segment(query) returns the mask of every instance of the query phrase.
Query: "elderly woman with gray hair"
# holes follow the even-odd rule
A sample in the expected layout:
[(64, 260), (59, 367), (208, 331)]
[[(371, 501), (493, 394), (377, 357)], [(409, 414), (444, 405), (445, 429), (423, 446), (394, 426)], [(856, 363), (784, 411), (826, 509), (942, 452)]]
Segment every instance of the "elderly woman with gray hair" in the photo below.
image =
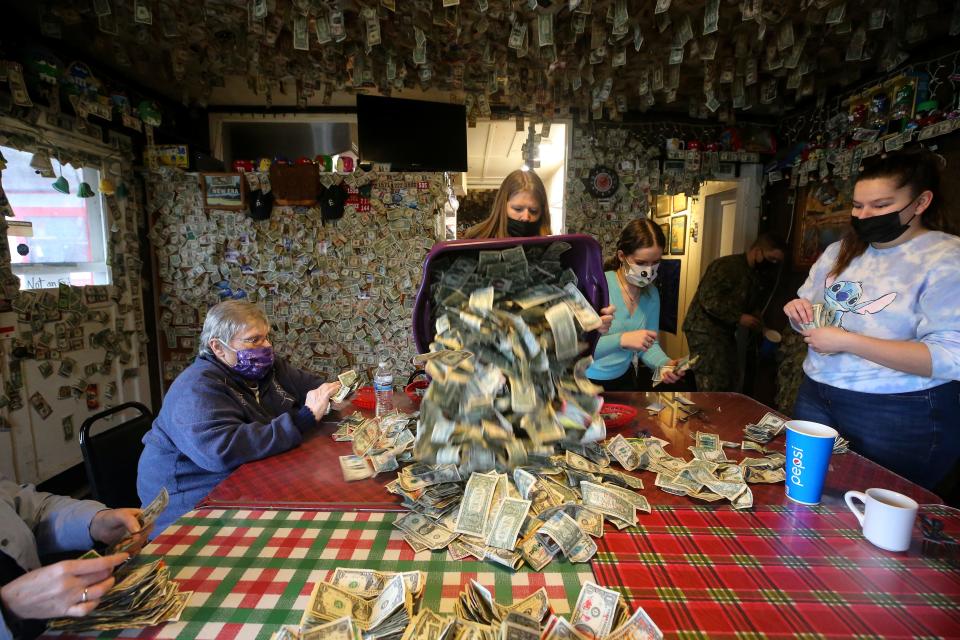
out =
[(155, 532), (159, 532), (181, 515), (191, 509), (234, 469), (247, 462), (283, 452), (298, 446), (306, 432), (317, 424), (329, 409), (330, 398), (339, 390), (339, 383), (324, 383), (311, 373), (296, 368), (274, 355), (268, 335), (271, 327), (261, 309), (245, 301), (230, 300), (217, 304), (208, 311), (201, 334), (199, 357), (178, 376), (169, 389), (157, 418), (143, 440), (145, 446), (138, 467), (138, 493), (144, 504), (149, 503), (165, 486), (171, 496), (169, 506), (156, 521)]

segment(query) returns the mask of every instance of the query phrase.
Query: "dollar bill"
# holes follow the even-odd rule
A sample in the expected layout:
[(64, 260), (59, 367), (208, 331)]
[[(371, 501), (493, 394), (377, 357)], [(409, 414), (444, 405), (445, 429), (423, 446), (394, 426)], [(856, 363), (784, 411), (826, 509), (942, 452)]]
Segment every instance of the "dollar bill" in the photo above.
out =
[(576, 521), (560, 510), (552, 515), (538, 530), (536, 534), (540, 539), (541, 543), (550, 548), (546, 538), (551, 539), (571, 562), (585, 562), (596, 553), (596, 545), (579, 527)]
[(715, 451), (719, 451), (721, 449), (720, 444), (720, 439), (716, 434), (697, 432), (695, 436), (697, 448)]
[(367, 453), (379, 439), (381, 434), (379, 420), (373, 419), (364, 422), (354, 434), (352, 447), (355, 455), (361, 456)]
[(343, 475), (344, 480), (349, 482), (373, 477), (375, 473), (365, 457), (352, 455), (340, 456), (339, 460)]
[(499, 510), (493, 520), (493, 524), (486, 540), (487, 545), (501, 549), (512, 550), (516, 547), (517, 537), (529, 510), (531, 504), (529, 500), (510, 498), (505, 498), (501, 503)]
[(295, 15), (293, 21), (293, 48), (296, 50), (305, 51), (309, 51), (308, 23), (306, 15)]
[(577, 321), (583, 331), (591, 331), (599, 328), (602, 324), (602, 320), (597, 312), (585, 297), (576, 285), (572, 283), (567, 283), (563, 288), (569, 297), (567, 303), (573, 311)]
[(591, 582), (586, 582), (583, 586), (572, 613), (571, 618), (571, 625), (582, 634), (589, 638), (605, 638), (610, 633), (620, 599), (619, 593), (599, 586)]
[(468, 480), (460, 510), (456, 523), (455, 532), (476, 536), (481, 536), (484, 530), (493, 498), (494, 492), (498, 483), (498, 477), (479, 473), (474, 473)]
[(607, 640), (662, 640), (663, 636), (662, 632), (642, 607), (638, 607), (626, 623), (618, 627), (607, 636)]
[(316, 626), (342, 618), (346, 614), (363, 630), (368, 629), (373, 609), (372, 602), (363, 598), (342, 590), (328, 583), (322, 582), (316, 582), (307, 605), (300, 622), (301, 626), (307, 628)]
[(627, 522), (636, 523), (636, 512), (634, 506), (624, 500), (622, 496), (614, 492), (608, 487), (588, 482), (582, 482), (580, 486), (583, 497), (583, 505), (592, 510)]
[(591, 638), (583, 634), (577, 630), (562, 616), (554, 616), (548, 622), (542, 636), (543, 640), (591, 640)]
[(427, 548), (434, 549), (441, 549), (457, 538), (459, 532), (454, 532), (434, 522), (429, 518), (420, 514), (411, 512), (405, 514), (394, 521), (394, 526), (404, 531), (415, 540), (417, 540)]
[(544, 47), (554, 44), (553, 12), (543, 12), (538, 14), (537, 18), (538, 26), (538, 43), (540, 47)]
[(631, 446), (622, 435), (618, 434), (608, 442), (607, 449), (614, 458), (627, 470), (634, 470), (640, 465), (641, 459), (640, 453)]
[(22, 67), (19, 63), (10, 61), (6, 63), (7, 78), (9, 85), (12, 98), (15, 105), (23, 107), (32, 107), (33, 103), (29, 95), (23, 75)]
[(342, 386), (332, 398), (332, 402), (340, 403), (344, 401), (349, 395), (355, 391), (359, 381), (357, 373), (353, 370), (348, 370), (338, 375), (338, 380)]
[(404, 633), (401, 640), (441, 640), (445, 635), (452, 621), (445, 617), (441, 616), (429, 609), (422, 609), (412, 621)]
[(333, 585), (345, 591), (367, 598), (376, 597), (383, 591), (386, 584), (396, 575), (400, 575), (405, 583), (407, 591), (416, 596), (421, 593), (425, 585), (425, 574), (420, 571), (412, 571), (396, 573), (392, 572), (384, 572), (373, 570), (338, 567), (334, 571), (329, 581)]
[(97, 607), (82, 618), (59, 618), (48, 621), (48, 628), (63, 633), (76, 634), (147, 627), (178, 619), (189, 602), (191, 592), (181, 592), (177, 583), (170, 578), (170, 568), (158, 561), (148, 563), (123, 565), (115, 570), (115, 583), (101, 599)]
[(702, 35), (708, 35), (718, 31), (719, 17), (719, 0), (708, 0), (706, 6), (704, 17), (704, 25)]
[(357, 629), (351, 617), (343, 617), (328, 623), (322, 624), (308, 628), (299, 636), (300, 640), (355, 640), (359, 634)]

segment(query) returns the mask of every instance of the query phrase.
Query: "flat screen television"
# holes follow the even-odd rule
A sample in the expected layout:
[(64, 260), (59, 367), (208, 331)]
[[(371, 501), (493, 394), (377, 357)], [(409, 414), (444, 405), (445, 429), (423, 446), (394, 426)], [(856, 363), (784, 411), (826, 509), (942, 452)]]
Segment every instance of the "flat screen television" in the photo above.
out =
[(467, 171), (466, 109), (461, 105), (364, 95), (357, 95), (358, 142), (360, 161), (391, 164), (391, 171)]

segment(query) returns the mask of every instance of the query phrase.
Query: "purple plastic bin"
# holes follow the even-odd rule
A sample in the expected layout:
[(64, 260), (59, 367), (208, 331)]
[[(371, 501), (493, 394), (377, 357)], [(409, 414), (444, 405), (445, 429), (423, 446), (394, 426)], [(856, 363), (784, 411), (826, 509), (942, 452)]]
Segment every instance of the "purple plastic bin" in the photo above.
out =
[[(583, 234), (518, 238), (444, 241), (434, 245), (425, 259), (423, 277), (416, 298), (413, 315), (413, 332), (415, 344), (419, 353), (427, 352), (435, 334), (435, 322), (430, 295), (430, 284), (432, 280), (434, 263), (441, 256), (452, 254), (476, 254), (482, 250), (501, 250), (520, 245), (524, 246), (547, 245), (557, 241), (567, 242), (572, 247), (561, 256), (562, 266), (571, 268), (577, 275), (579, 288), (589, 302), (598, 310), (608, 305), (608, 292), (604, 271), (600, 245), (593, 237)], [(587, 335), (591, 354), (600, 335), (594, 330)]]

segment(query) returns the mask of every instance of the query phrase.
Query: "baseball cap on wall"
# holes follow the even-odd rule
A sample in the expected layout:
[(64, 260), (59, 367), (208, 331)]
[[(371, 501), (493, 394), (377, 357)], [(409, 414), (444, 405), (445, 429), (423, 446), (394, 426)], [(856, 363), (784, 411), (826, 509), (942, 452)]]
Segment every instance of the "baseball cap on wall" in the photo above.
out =
[(255, 220), (265, 220), (270, 218), (274, 201), (274, 197), (272, 191), (265, 192), (261, 189), (249, 192), (250, 212), (250, 217)]
[(344, 213), (346, 199), (348, 197), (346, 189), (341, 184), (333, 184), (328, 187), (321, 189), (319, 200), (320, 202), (323, 221), (341, 219)]

